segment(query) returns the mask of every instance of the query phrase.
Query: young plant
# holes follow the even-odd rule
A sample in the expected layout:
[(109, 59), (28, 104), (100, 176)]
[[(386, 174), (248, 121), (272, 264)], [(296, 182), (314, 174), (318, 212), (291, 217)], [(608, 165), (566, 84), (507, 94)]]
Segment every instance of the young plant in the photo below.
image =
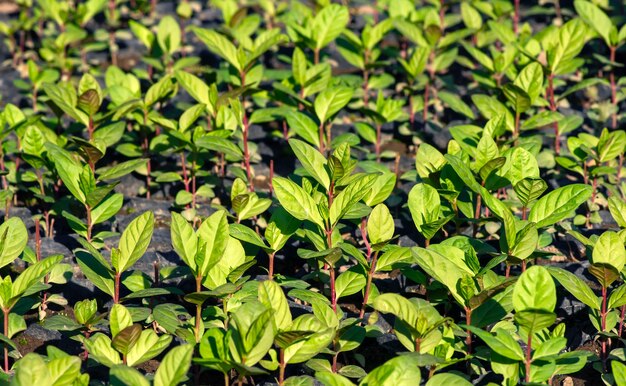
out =
[(595, 241), (588, 239), (581, 235), (575, 235), (584, 242), (590, 257), (589, 273), (595, 277), (601, 288), (601, 298), (597, 297), (591, 289), (583, 280), (569, 272), (557, 267), (548, 267), (549, 271), (564, 288), (580, 301), (591, 308), (590, 315), (591, 322), (597, 330), (598, 336), (601, 341), (601, 358), (602, 364), (601, 371), (606, 372), (608, 368), (608, 360), (610, 340), (619, 336), (613, 332), (620, 318), (618, 309), (625, 304), (626, 300), (623, 295), (623, 291), (626, 287), (622, 286), (612, 291), (609, 298), (609, 287), (620, 277), (620, 273), (626, 263), (626, 251), (623, 240), (616, 232), (606, 231), (599, 236)]
[[(22, 316), (11, 312), (21, 301), (50, 287), (40, 281), (49, 274), (53, 267), (62, 260), (63, 255), (53, 255), (31, 265), (14, 278), (9, 275), (3, 276), (0, 285), (0, 308), (3, 314), (3, 325), (4, 363), (3, 369), (5, 373), (9, 373), (9, 346), (15, 347), (10, 340), (17, 332), (26, 329), (26, 324)], [(28, 237), (26, 229), (22, 221), (16, 218), (11, 218), (0, 225), (0, 267), (7, 266), (23, 253)]]
[[(317, 258), (324, 262), (324, 266), (328, 270), (330, 283), (331, 303), (333, 310), (337, 310), (337, 295), (335, 285), (335, 266), (342, 254), (338, 240), (337, 225), (342, 218), (351, 218), (350, 211), (358, 211), (358, 204), (369, 192), (375, 180), (376, 174), (350, 174), (355, 166), (350, 157), (350, 148), (346, 143), (336, 149), (328, 161), (322, 154), (302, 141), (291, 139), (290, 145), (306, 171), (319, 185), (321, 192), (314, 188), (308, 179), (303, 180), (303, 187), (288, 179), (276, 176), (273, 181), (274, 191), (278, 200), (284, 209), (297, 219), (310, 221), (315, 227), (307, 232), (307, 236), (316, 248), (318, 252), (304, 251), (299, 255), (309, 258)], [(342, 192), (336, 192), (343, 187)]]
[(601, 62), (609, 67), (609, 79), (611, 91), (611, 95), (612, 113), (611, 111), (612, 128), (617, 130), (618, 124), (618, 85), (615, 78), (615, 67), (618, 65), (616, 61), (616, 52), (626, 41), (626, 25), (622, 26), (618, 31), (617, 27), (607, 15), (595, 4), (591, 2), (583, 0), (575, 0), (574, 5), (576, 10), (581, 19), (602, 38), (609, 49), (609, 58), (602, 58)]
[(490, 359), (493, 371), (503, 376), (507, 385), (516, 385), (522, 378), (526, 383), (551, 381), (556, 374), (565, 374), (578, 372), (584, 366), (590, 353), (577, 351), (561, 353), (567, 345), (564, 325), (559, 325), (549, 332), (548, 328), (555, 323), (556, 290), (554, 282), (545, 267), (533, 266), (523, 273), (515, 284), (512, 297), (513, 307), (515, 311), (514, 320), (516, 332), (526, 345), (523, 350), (518, 342), (516, 335), (512, 335), (505, 322), (499, 322), (490, 332), (471, 326), (467, 327), (492, 349)]
[[(242, 285), (245, 280), (238, 282), (245, 270), (256, 262), (255, 260), (247, 260), (240, 242), (234, 238), (230, 236), (226, 211), (219, 210), (204, 220), (196, 232), (183, 216), (176, 213), (172, 213), (171, 239), (173, 248), (191, 270), (195, 283), (195, 293), (185, 298), (196, 305), (195, 324), (194, 330), (195, 342), (199, 342), (205, 329), (202, 317), (202, 305), (208, 297), (220, 296), (219, 287), (228, 283), (230, 278), (236, 285), (222, 294), (231, 295), (238, 284)], [(208, 288), (212, 291), (203, 292), (203, 286)], [(225, 312), (227, 303), (224, 299)]]
[(150, 243), (154, 227), (154, 216), (152, 212), (146, 212), (133, 220), (123, 232), (117, 248), (111, 248), (110, 264), (102, 255), (89, 241), (80, 243), (84, 246), (74, 251), (75, 256), (83, 274), (105, 293), (112, 297), (114, 304), (121, 303), (122, 275), (138, 261), (145, 253)]
[(142, 329), (141, 324), (133, 324), (131, 312), (121, 304), (114, 304), (109, 314), (109, 326), (111, 333), (111, 339), (103, 333), (98, 332), (88, 338), (80, 336), (82, 342), (92, 358), (103, 365), (112, 368), (118, 365), (137, 366), (157, 356), (170, 346), (173, 337), (169, 335), (159, 335), (152, 329)]

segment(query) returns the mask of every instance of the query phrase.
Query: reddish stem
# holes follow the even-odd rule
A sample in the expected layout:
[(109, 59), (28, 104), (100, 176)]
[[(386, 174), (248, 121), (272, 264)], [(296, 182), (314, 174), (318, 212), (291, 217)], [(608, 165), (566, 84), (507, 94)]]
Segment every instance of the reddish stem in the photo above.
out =
[(517, 36), (519, 32), (520, 8), (520, 2), (519, 0), (515, 0), (514, 3), (514, 11), (513, 24), (514, 32)]
[(274, 267), (274, 262), (275, 252), (271, 252), (273, 253), (269, 253), (269, 259), (268, 276), (270, 281), (274, 280), (273, 279)]
[(363, 319), (369, 298), (371, 289), (372, 280), (376, 269), (376, 265), (378, 256), (378, 251), (373, 256), (369, 272), (368, 273), (367, 282), (365, 290), (364, 297), (362, 305), (360, 312), (359, 319)]
[[(602, 294), (601, 317), (601, 324), (602, 332), (606, 331), (606, 327), (607, 305), (607, 288), (603, 286), (602, 289)], [(608, 371), (607, 370), (606, 361), (607, 363), (607, 344), (606, 339), (602, 338), (602, 346), (601, 351), (603, 367), (604, 372)]]
[[(468, 348), (468, 355), (471, 355), (472, 351), (472, 337), (471, 332), (468, 327), (466, 332), (467, 334), (466, 341), (466, 345)], [(468, 307), (465, 307), (466, 319), (466, 325), (469, 326), (471, 325), (471, 321), (472, 309)]]
[[(555, 100), (554, 89), (553, 78), (554, 80), (554, 74), (550, 74), (548, 77), (548, 87), (547, 92), (549, 100), (550, 108), (551, 112), (556, 112), (557, 108)], [(559, 128), (558, 121), (554, 121), (553, 125), (555, 137), (555, 151), (556, 155), (560, 155), (560, 147)]]
[(114, 299), (113, 299), (115, 304), (118, 304), (120, 300), (120, 282), (121, 274), (120, 272), (116, 272), (115, 274), (114, 291)]
[[(615, 79), (614, 69), (612, 67), (609, 76), (611, 87), (611, 100), (614, 107), (614, 110), (612, 114), (612, 125), (613, 129), (617, 129), (617, 89)], [(616, 47), (611, 45), (610, 50), (610, 61), (615, 62)]]
[(530, 378), (531, 374), (530, 370), (531, 368), (531, 363), (532, 341), (532, 335), (531, 331), (528, 331), (527, 345), (526, 349), (525, 368), (525, 382), (528, 383), (530, 382)]
[(381, 146), (382, 129), (382, 125), (381, 124), (377, 124), (376, 129), (376, 139), (375, 150), (377, 162), (380, 162)]
[[(4, 328), (3, 332), (6, 338), (9, 338), (8, 334), (9, 330), (9, 320), (10, 308), (9, 310), (5, 309), (3, 309), (3, 328)], [(10, 367), (9, 369), (9, 365), (8, 348), (6, 344), (4, 346), (4, 369), (5, 373), (9, 373)]]

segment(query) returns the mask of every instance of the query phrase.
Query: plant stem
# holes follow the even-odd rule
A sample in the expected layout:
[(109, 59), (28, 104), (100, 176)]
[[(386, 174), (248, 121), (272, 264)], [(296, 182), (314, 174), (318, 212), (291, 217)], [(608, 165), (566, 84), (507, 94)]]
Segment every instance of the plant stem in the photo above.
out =
[(324, 131), (324, 122), (320, 122), (319, 129), (318, 127), (319, 137), (319, 149), (322, 154), (325, 152), (325, 148)]
[(269, 169), (270, 167), (269, 174), (269, 193), (270, 199), (273, 195), (274, 191), (273, 187), (274, 169), (274, 160), (272, 159), (270, 160)]
[(622, 331), (624, 327), (624, 318), (626, 311), (626, 305), (623, 305), (620, 313), (619, 322), (619, 331), (617, 335), (618, 336), (621, 338), (622, 336)]
[(243, 134), (244, 160), (244, 164), (248, 181), (250, 191), (254, 191), (254, 187), (251, 170), (250, 161), (250, 156), (248, 144), (248, 135), (249, 125), (247, 116), (244, 110), (243, 119), (243, 131), (242, 136)]
[(92, 221), (91, 207), (89, 205), (85, 205), (86, 210), (87, 224), (87, 241), (91, 243), (92, 237), (92, 230), (93, 226)]
[[(472, 337), (471, 332), (468, 328), (466, 332), (467, 334), (466, 341), (466, 345), (468, 349), (468, 355), (471, 355), (472, 351)], [(466, 319), (466, 325), (469, 326), (471, 325), (471, 321), (472, 309), (469, 307), (465, 307)]]
[(530, 374), (531, 363), (532, 341), (532, 335), (531, 331), (528, 331), (527, 345), (526, 348), (525, 369), (525, 382), (528, 383), (530, 382), (530, 378), (531, 372)]
[(381, 151), (381, 147), (382, 125), (377, 123), (376, 128), (376, 141), (375, 148), (376, 158), (377, 162), (380, 162), (381, 156), (380, 158)]
[(189, 186), (189, 181), (187, 169), (186, 164), (186, 160), (185, 151), (181, 152), (181, 159), (183, 179), (183, 183), (185, 187), (185, 191), (188, 192), (190, 191)]
[[(613, 67), (612, 66), (610, 71), (609, 76), (611, 88), (611, 99), (614, 109), (612, 115), (612, 128), (617, 130), (617, 89), (615, 80), (615, 76)], [(611, 45), (610, 50), (610, 60), (612, 63), (615, 62), (616, 47)]]
[(116, 272), (115, 274), (114, 291), (114, 299), (113, 299), (115, 304), (118, 304), (120, 299), (120, 282), (121, 274), (120, 272)]
[(376, 269), (376, 265), (378, 256), (378, 251), (374, 253), (368, 274), (366, 287), (365, 290), (364, 297), (359, 317), (361, 319), (363, 319), (369, 298), (371, 289), (372, 280)]
[(513, 26), (514, 32), (516, 36), (519, 34), (519, 30), (520, 10), (520, 0), (515, 0), (514, 3), (514, 9)]
[(191, 177), (191, 181), (192, 203), (192, 208), (196, 209), (196, 168), (197, 164), (196, 159), (196, 154), (194, 151), (192, 154), (192, 162)]
[[(4, 309), (3, 307), (3, 332), (5, 336), (5, 337), (9, 338), (9, 319), (10, 309)], [(5, 373), (9, 373), (9, 367), (8, 348), (6, 344), (4, 346), (4, 369)]]
[[(555, 100), (554, 89), (553, 79), (554, 81), (554, 74), (549, 74), (548, 79), (548, 87), (547, 92), (551, 111), (556, 113), (557, 107)], [(560, 154), (560, 149), (559, 128), (558, 121), (554, 121), (553, 125), (555, 137), (555, 154), (558, 155)]]
[[(143, 135), (143, 143), (142, 147), (143, 147), (144, 156), (148, 159), (146, 166), (146, 198), (149, 199), (151, 198), (150, 186), (151, 184), (151, 161), (149, 155), (149, 145), (148, 136), (143, 129), (142, 131)], [(143, 114), (143, 119), (144, 129), (147, 129), (147, 121), (148, 111), (144, 109)]]
[(269, 255), (269, 259), (268, 276), (270, 281), (274, 280), (273, 279), (274, 266), (274, 262), (275, 252), (272, 252), (267, 255)]
[(279, 352), (279, 375), (278, 384), (279, 386), (283, 386), (284, 382), (285, 371), (286, 365), (284, 358), (284, 349), (281, 348)]
[(515, 122), (514, 141), (514, 145), (516, 146), (518, 142), (519, 135), (520, 117), (520, 113), (518, 112), (516, 112), (515, 118)]
[[(195, 328), (195, 334), (196, 342), (200, 342), (200, 329), (202, 317), (201, 314), (202, 311), (201, 304), (197, 304), (196, 307)], [(202, 277), (199, 273), (196, 277), (196, 292), (200, 292), (201, 291), (202, 281)]]
[[(367, 107), (369, 100), (369, 74), (368, 70), (364, 70), (363, 73), (363, 91), (364, 95), (363, 97), (364, 107)], [(367, 55), (366, 53), (366, 57), (367, 59)]]
[[(606, 329), (607, 306), (607, 288), (604, 286), (602, 286), (602, 294), (601, 317), (601, 327), (603, 333)], [(603, 368), (606, 373), (607, 370), (606, 362), (607, 360), (607, 343), (604, 338), (602, 341), (602, 347), (601, 352), (602, 358)]]
[(334, 312), (337, 308), (336, 292), (335, 283), (335, 270), (333, 265), (329, 265), (330, 282), (331, 300), (331, 304)]

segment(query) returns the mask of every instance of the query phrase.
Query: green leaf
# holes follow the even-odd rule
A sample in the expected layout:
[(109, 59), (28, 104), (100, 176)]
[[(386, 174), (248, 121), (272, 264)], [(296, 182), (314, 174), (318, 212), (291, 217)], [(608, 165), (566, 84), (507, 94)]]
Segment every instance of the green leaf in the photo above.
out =
[(597, 146), (598, 152), (598, 160), (602, 163), (608, 162), (613, 160), (624, 153), (626, 146), (626, 131), (614, 131), (610, 132), (605, 128), (602, 132)]
[(363, 386), (384, 386), (392, 384), (399, 385), (416, 385), (421, 384), (421, 370), (419, 366), (419, 357), (411, 355), (401, 355), (387, 361), (373, 370), (359, 383)]
[(150, 243), (154, 228), (154, 214), (151, 212), (146, 212), (133, 220), (124, 231), (120, 239), (119, 247), (120, 253), (120, 260), (118, 265), (113, 267), (119, 272), (123, 272), (130, 268), (132, 265), (144, 255)]
[(47, 366), (50, 376), (51, 384), (57, 386), (74, 384), (75, 380), (82, 374), (80, 373), (81, 367), (81, 361), (77, 356), (67, 356), (50, 360), (47, 364)]
[(179, 49), (181, 42), (181, 32), (180, 27), (176, 19), (169, 15), (165, 15), (160, 21), (157, 28), (157, 33), (156, 35), (157, 41), (162, 50), (170, 55), (174, 54)]
[(229, 235), (237, 239), (262, 248), (267, 248), (267, 246), (256, 232), (250, 228), (244, 225), (240, 224), (229, 224)]
[(337, 277), (335, 285), (336, 297), (338, 299), (347, 296), (352, 295), (360, 291), (365, 287), (366, 283), (366, 277), (360, 266), (356, 266), (356, 268), (353, 267), (342, 273)]
[(309, 174), (325, 188), (328, 190), (330, 186), (330, 178), (326, 168), (327, 162), (324, 156), (318, 151), (311, 146), (302, 141), (295, 139), (290, 139), (289, 144), (291, 148), (300, 162)]
[(455, 251), (464, 257), (464, 253), (455, 247), (449, 246), (444, 246), (446, 250), (437, 251), (430, 249), (415, 247), (411, 249), (415, 260), (423, 270), (435, 279), (445, 285), (460, 304), (465, 304), (465, 299), (458, 293), (457, 284), (465, 275), (473, 273), (467, 267), (462, 268), (463, 262), (455, 261), (451, 260), (454, 256)]
[(47, 142), (45, 146), (48, 154), (48, 158), (54, 162), (56, 171), (66, 187), (78, 200), (84, 204), (86, 201), (86, 197), (80, 188), (79, 183), (82, 170), (82, 166), (74, 159), (70, 153), (54, 144)]
[(99, 181), (108, 181), (118, 179), (134, 171), (143, 166), (147, 163), (148, 159), (136, 159), (123, 162), (103, 170), (98, 170), (99, 175), (98, 178)]
[(267, 308), (272, 310), (273, 317), (276, 331), (282, 331), (288, 329), (292, 323), (292, 318), (288, 303), (281, 287), (273, 281), (265, 281), (259, 284), (258, 295), (258, 300)]
[(525, 310), (516, 312), (514, 319), (517, 324), (525, 330), (529, 335), (540, 331), (554, 324), (556, 320), (556, 313), (544, 310), (534, 309), (532, 310)]
[(611, 37), (611, 30), (614, 26), (610, 18), (596, 5), (588, 1), (580, 0), (575, 0), (574, 4), (576, 11), (583, 21), (598, 33), (604, 40), (607, 46), (613, 46), (617, 44)]
[(600, 235), (594, 245), (591, 260), (592, 264), (607, 264), (613, 267), (617, 272), (621, 272), (626, 262), (626, 250), (623, 241), (616, 232), (606, 231)]
[(115, 336), (112, 341), (112, 346), (118, 351), (123, 354), (127, 354), (130, 350), (137, 342), (141, 334), (142, 329), (140, 324), (133, 324), (118, 332)]
[(122, 363), (118, 352), (113, 349), (111, 339), (102, 333), (97, 333), (88, 339), (81, 339), (90, 356), (103, 365), (110, 367)]
[(323, 386), (354, 386), (354, 384), (347, 378), (341, 375), (337, 374), (327, 371), (319, 371), (314, 374), (316, 378)]
[(231, 140), (227, 138), (222, 138), (216, 135), (211, 135), (211, 132), (195, 140), (195, 145), (201, 148), (217, 152), (220, 152), (235, 158), (240, 160), (243, 154), (240, 148)]
[(158, 336), (152, 329), (143, 330), (135, 345), (132, 347), (127, 356), (127, 362), (129, 366), (137, 366), (157, 356), (169, 346), (173, 338), (171, 335), (166, 335)]
[(219, 210), (204, 220), (198, 231), (199, 241), (199, 246), (195, 260), (197, 267), (197, 273), (204, 277), (208, 275), (211, 269), (223, 258), (229, 242), (229, 227), (227, 218), (227, 214), (224, 210)]
[(114, 296), (114, 278), (112, 273), (107, 265), (93, 255), (83, 250), (75, 250), (74, 254), (82, 273), (86, 276), (88, 280), (101, 290), (111, 296)]
[(536, 178), (526, 177), (514, 185), (514, 190), (523, 206), (528, 206), (532, 202), (540, 197), (547, 188), (547, 184), (544, 180), (540, 178)]
[(530, 100), (529, 101), (531, 105), (539, 96), (543, 90), (543, 71), (542, 66), (538, 63), (533, 61), (524, 67), (520, 72), (514, 81), (514, 85), (519, 87), (526, 93)]
[(343, 31), (350, 20), (350, 16), (347, 7), (336, 4), (331, 4), (321, 9), (321, 10), (314, 18), (311, 28), (313, 39), (315, 42), (315, 47), (318, 51), (337, 38)]
[(197, 27), (192, 27), (191, 30), (207, 47), (211, 51), (227, 61), (240, 72), (244, 70), (243, 65), (240, 61), (237, 52), (237, 50), (233, 43), (224, 36), (214, 30), (205, 29)]
[(77, 107), (84, 112), (90, 117), (93, 117), (98, 111), (100, 107), (101, 101), (99, 95), (97, 91), (93, 89), (89, 89), (80, 95), (77, 102)]
[(508, 251), (509, 256), (521, 260), (523, 260), (531, 256), (537, 247), (538, 240), (539, 238), (536, 226), (532, 223), (529, 223), (516, 234), (515, 241)]
[(22, 296), (24, 294), (47, 275), (55, 265), (57, 265), (63, 259), (63, 255), (54, 255), (39, 261), (25, 269), (14, 281), (11, 290), (11, 297), (15, 299)]
[(546, 268), (539, 266), (532, 266), (522, 273), (515, 285), (513, 292), (513, 304), (514, 308), (517, 312), (529, 310), (540, 310), (548, 312), (552, 312), (556, 306), (556, 288), (553, 280), (549, 272)]
[(626, 365), (614, 359), (611, 363), (611, 368), (613, 377), (615, 382), (617, 386), (625, 386), (626, 384)]
[(546, 268), (551, 275), (570, 293), (577, 299), (593, 309), (599, 310), (600, 306), (599, 299), (588, 285), (580, 278), (572, 273), (561, 268), (548, 266)]
[(112, 337), (115, 338), (118, 333), (123, 330), (129, 327), (133, 324), (131, 315), (128, 309), (124, 306), (120, 304), (114, 304), (110, 311), (109, 318), (109, 324), (111, 332)]
[(125, 365), (119, 364), (111, 367), (109, 374), (109, 381), (112, 386), (126, 386), (130, 385), (137, 386), (150, 386), (150, 382), (146, 379), (144, 375), (137, 370), (131, 367)]
[(319, 139), (318, 127), (315, 123), (309, 116), (297, 111), (290, 111), (286, 116), (287, 123), (289, 127), (295, 131), (295, 133), (311, 144), (319, 148), (320, 144)]
[(572, 184), (567, 186), (561, 187), (549, 193), (537, 201), (532, 208), (529, 214), (528, 220), (536, 223), (537, 228), (545, 227), (572, 216), (575, 209), (580, 205), (590, 198), (593, 190), (591, 186), (582, 184)]
[(28, 232), (22, 220), (17, 217), (10, 218), (0, 225), (0, 267), (3, 267), (11, 263), (22, 253), (28, 242)]
[[(202, 80), (194, 75), (184, 71), (177, 71), (175, 75), (178, 83), (186, 90), (193, 99), (199, 103), (203, 104), (208, 107), (206, 108), (213, 109), (213, 104), (210, 99), (209, 94), (210, 93), (209, 88)], [(211, 111), (212, 115), (215, 112)]]
[(314, 105), (316, 114), (320, 122), (325, 122), (331, 118), (348, 104), (353, 94), (353, 89), (347, 87), (337, 86), (322, 91), (316, 98)]
[(150, 50), (154, 41), (155, 36), (153, 32), (142, 24), (137, 22), (133, 20), (129, 20), (129, 27), (133, 33), (144, 46)]
[(189, 344), (183, 344), (172, 349), (165, 355), (155, 374), (153, 386), (165, 386), (176, 385), (183, 381), (190, 367), (194, 349), (193, 345)]
[(414, 224), (420, 232), (424, 231), (423, 226), (434, 223), (439, 219), (441, 205), (439, 194), (435, 188), (423, 183), (415, 184), (408, 195), (408, 205)]
[(567, 339), (564, 337), (555, 337), (557, 338), (552, 338), (544, 342), (537, 348), (533, 354), (532, 359), (534, 361), (541, 358), (550, 357), (554, 355), (557, 355), (566, 348), (567, 344)]
[(395, 227), (394, 221), (386, 205), (382, 204), (377, 204), (370, 214), (367, 223), (367, 236), (369, 239), (371, 244), (377, 244), (389, 241), (393, 238)]
[(524, 355), (520, 346), (510, 334), (509, 332), (501, 329), (496, 330), (494, 335), (479, 328), (472, 326), (464, 326), (476, 335), (488, 345), (490, 349), (503, 357), (517, 361), (524, 361)]
[(467, 28), (474, 30), (479, 30), (482, 26), (482, 17), (480, 13), (475, 9), (477, 8), (472, 7), (470, 3), (463, 2), (461, 5), (461, 15), (463, 22)]
[(626, 202), (618, 197), (616, 196), (611, 196), (608, 200), (608, 207), (611, 214), (614, 219), (619, 226), (626, 229)]
[(331, 226), (335, 226), (339, 220), (343, 218), (350, 209), (367, 195), (377, 176), (377, 174), (364, 174), (354, 180), (341, 192), (334, 199), (329, 212)]
[(502, 89), (505, 96), (513, 106), (514, 111), (519, 114), (524, 112), (531, 107), (531, 100), (529, 95), (521, 88), (511, 83), (507, 83)]
[(194, 271), (196, 271), (196, 265), (195, 258), (198, 248), (198, 239), (192, 227), (184, 217), (178, 213), (172, 212), (171, 215), (172, 220), (170, 228), (172, 245), (174, 250), (185, 263)]
[(35, 384), (48, 385), (52, 385), (53, 383), (51, 375), (47, 367), (45, 362), (41, 356), (35, 353), (29, 353), (16, 363), (15, 375), (12, 384), (20, 385), (29, 385), (35, 382)]
[(324, 229), (324, 222), (319, 212), (316, 204), (312, 197), (307, 194), (302, 188), (290, 180), (282, 177), (275, 177), (273, 180), (273, 185), (277, 199), (286, 211), (299, 220), (308, 220), (319, 226), (320, 228)]
[(116, 193), (108, 197), (102, 201), (94, 208), (93, 208), (91, 213), (92, 219), (92, 224), (98, 224), (103, 222), (107, 220), (113, 216), (117, 214), (123, 205), (124, 196), (120, 193)]
[[(448, 105), (450, 109), (471, 119), (475, 119), (475, 115), (471, 108), (457, 95), (446, 91), (441, 91), (438, 95), (441, 100)], [(466, 4), (465, 2), (461, 5)]]
[[(451, 373), (441, 373), (435, 375), (429, 379), (425, 386), (446, 386), (450, 385), (461, 386), (469, 386), (473, 384), (466, 379), (459, 375)], [(466, 4), (465, 2), (461, 4)]]

